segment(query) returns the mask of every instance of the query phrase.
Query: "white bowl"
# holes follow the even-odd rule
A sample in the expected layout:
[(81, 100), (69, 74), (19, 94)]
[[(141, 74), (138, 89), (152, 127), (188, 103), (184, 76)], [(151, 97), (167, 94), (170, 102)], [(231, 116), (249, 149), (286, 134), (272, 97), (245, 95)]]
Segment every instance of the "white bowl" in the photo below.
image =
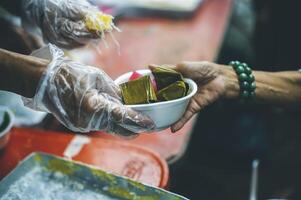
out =
[[(150, 117), (154, 122), (156, 127), (153, 131), (160, 131), (170, 127), (171, 125), (180, 120), (186, 110), (186, 109), (191, 98), (196, 94), (197, 90), (197, 85), (193, 80), (189, 79), (184, 79), (185, 82), (189, 84), (189, 90), (188, 94), (184, 97), (175, 100), (160, 102), (149, 104), (126, 105), (126, 106), (144, 114)], [(133, 72), (129, 72), (122, 75), (115, 80), (115, 84), (119, 85), (123, 83), (128, 82)], [(138, 73), (142, 75), (147, 75), (151, 74), (151, 70), (137, 70)]]

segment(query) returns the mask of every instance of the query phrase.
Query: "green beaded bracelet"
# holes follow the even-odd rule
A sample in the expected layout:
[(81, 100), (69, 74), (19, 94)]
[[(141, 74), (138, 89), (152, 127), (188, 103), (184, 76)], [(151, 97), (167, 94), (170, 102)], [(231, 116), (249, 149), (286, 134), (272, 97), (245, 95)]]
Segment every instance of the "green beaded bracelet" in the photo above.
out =
[(254, 98), (256, 94), (255, 92), (256, 88), (255, 78), (253, 74), (252, 75), (252, 70), (246, 63), (242, 63), (238, 61), (232, 61), (228, 64), (231, 66), (232, 66), (237, 75), (239, 81), (240, 89), (240, 98), (243, 100), (249, 100)]

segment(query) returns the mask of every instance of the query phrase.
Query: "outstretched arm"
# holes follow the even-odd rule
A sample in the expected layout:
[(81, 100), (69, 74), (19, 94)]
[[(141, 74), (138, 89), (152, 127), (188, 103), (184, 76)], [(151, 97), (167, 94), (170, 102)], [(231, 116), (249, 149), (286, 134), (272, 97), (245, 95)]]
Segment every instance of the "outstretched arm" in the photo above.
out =
[[(253, 73), (255, 77), (257, 87), (255, 100), (258, 102), (272, 104), (274, 105), (287, 106), (301, 105), (301, 73), (297, 71), (270, 72), (254, 71)], [(223, 66), (221, 68), (224, 79), (230, 83), (226, 83), (227, 87), (228, 87), (225, 94), (225, 98), (238, 98), (239, 88), (237, 76), (232, 68)]]
[[(198, 92), (192, 99), (185, 114), (180, 121), (175, 124), (172, 128), (173, 131), (176, 131), (183, 127), (186, 122), (195, 114), (218, 99), (220, 98), (233, 99), (238, 99), (240, 90), (238, 78), (232, 67), (208, 62), (184, 62), (176, 66), (175, 70), (181, 72), (184, 76), (195, 80), (198, 85)], [(297, 71), (277, 72), (270, 72), (254, 71), (253, 73), (255, 77), (257, 87), (255, 101), (258, 102), (274, 105), (287, 106), (300, 106), (301, 102), (301, 73)]]
[(49, 61), (30, 56), (28, 56), (12, 52), (0, 48), (0, 90), (4, 90), (16, 93), (25, 97), (33, 97), (36, 91), (37, 86), (42, 75), (47, 66)]
[(25, 104), (34, 109), (51, 113), (62, 123), (70, 129), (76, 132), (86, 132), (102, 130), (108, 132), (113, 132), (125, 136), (132, 136), (145, 131), (149, 131), (153, 129), (154, 125), (151, 119), (123, 105), (121, 100), (119, 87), (114, 82), (105, 72), (95, 67), (89, 66), (70, 60), (64, 56), (63, 51), (53, 45), (49, 45), (44, 48), (36, 52), (36, 55), (48, 56), (52, 62), (30, 56), (26, 56), (0, 49), (0, 90), (7, 90), (29, 98), (24, 100)]

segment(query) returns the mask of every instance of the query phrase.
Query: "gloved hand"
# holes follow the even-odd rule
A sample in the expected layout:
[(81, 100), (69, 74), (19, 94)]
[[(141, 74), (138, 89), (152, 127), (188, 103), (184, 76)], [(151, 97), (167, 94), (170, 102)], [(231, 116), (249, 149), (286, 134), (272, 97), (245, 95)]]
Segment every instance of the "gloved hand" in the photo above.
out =
[(83, 65), (77, 62), (65, 58), (63, 52), (54, 45), (49, 44), (46, 48), (40, 50), (36, 55), (45, 58), (45, 54), (51, 52), (52, 60), (40, 81), (36, 94), (33, 99), (24, 99), (24, 103), (31, 108), (52, 113), (60, 122), (73, 131), (78, 132), (85, 132), (102, 130), (108, 132), (113, 132), (124, 136), (128, 136), (153, 129), (154, 125), (152, 121), (146, 116), (144, 116), (124, 106), (121, 101), (119, 88), (104, 72), (97, 68)]
[(100, 31), (102, 32), (92, 31), (88, 30), (85, 23), (85, 18), (89, 15), (94, 13), (99, 13), (98, 9), (85, 0), (23, 0), (23, 8), (28, 19), (32, 21), (39, 26), (43, 34), (44, 39), (49, 42), (54, 44), (60, 47), (67, 48), (72, 48), (81, 46), (87, 44), (91, 39), (95, 39), (100, 38), (105, 31), (110, 31), (113, 29), (105, 30)]

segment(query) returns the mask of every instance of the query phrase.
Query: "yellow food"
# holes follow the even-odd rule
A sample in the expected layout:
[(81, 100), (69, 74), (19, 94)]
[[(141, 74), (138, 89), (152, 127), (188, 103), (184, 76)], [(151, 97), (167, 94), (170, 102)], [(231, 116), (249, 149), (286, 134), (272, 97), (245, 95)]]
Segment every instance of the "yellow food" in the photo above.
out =
[(113, 16), (105, 14), (101, 12), (97, 12), (97, 13), (88, 14), (85, 19), (85, 24), (87, 29), (92, 32), (99, 32), (112, 31), (114, 26), (113, 21)]

